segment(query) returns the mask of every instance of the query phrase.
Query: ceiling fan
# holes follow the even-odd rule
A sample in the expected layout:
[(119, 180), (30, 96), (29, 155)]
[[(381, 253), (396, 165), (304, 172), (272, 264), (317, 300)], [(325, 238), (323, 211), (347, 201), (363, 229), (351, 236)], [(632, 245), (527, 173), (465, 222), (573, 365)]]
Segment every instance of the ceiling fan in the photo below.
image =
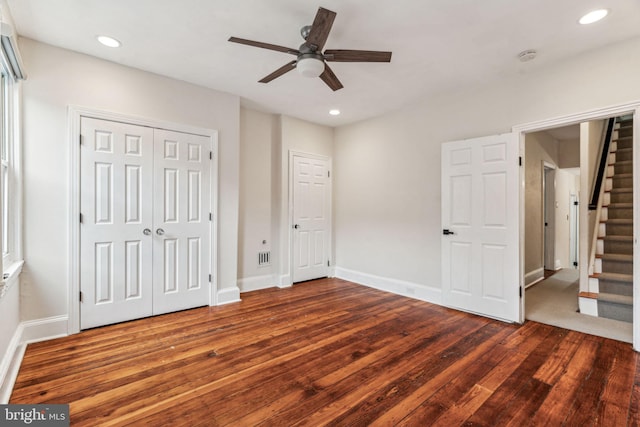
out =
[(334, 92), (344, 87), (326, 62), (390, 62), (392, 52), (355, 50), (329, 50), (322, 51), (328, 37), (336, 16), (335, 12), (320, 7), (314, 19), (313, 24), (302, 27), (301, 34), (305, 41), (298, 49), (294, 49), (277, 45), (234, 37), (230, 37), (228, 41), (256, 47), (273, 50), (295, 55), (297, 58), (258, 81), (262, 83), (267, 83), (296, 68), (303, 75), (309, 77), (320, 77)]

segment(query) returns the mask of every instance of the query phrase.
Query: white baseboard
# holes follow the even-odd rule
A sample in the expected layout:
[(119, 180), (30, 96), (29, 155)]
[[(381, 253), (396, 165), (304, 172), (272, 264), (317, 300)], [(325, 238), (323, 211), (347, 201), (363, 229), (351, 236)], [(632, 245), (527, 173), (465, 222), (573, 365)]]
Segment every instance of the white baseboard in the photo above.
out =
[(544, 277), (544, 268), (542, 267), (540, 268), (526, 273), (524, 278), (525, 288), (532, 285), (537, 282), (543, 279)]
[(442, 290), (438, 288), (395, 279), (378, 276), (346, 269), (339, 267), (335, 267), (335, 277), (377, 289), (435, 304), (442, 305)]
[(0, 363), (0, 404), (4, 404), (8, 403), (17, 375), (21, 362), (22, 356), (19, 350), (21, 346), (20, 343), (20, 338), (22, 331), (21, 324), (15, 331), (11, 339), (8, 347)]
[(272, 275), (262, 275), (264, 276), (259, 276), (240, 279), (238, 281), (238, 287), (241, 293), (259, 290), (266, 289), (277, 286), (277, 282), (276, 278)]
[(241, 301), (240, 296), (240, 289), (236, 286), (220, 289), (218, 292), (217, 304), (222, 305)]
[(292, 286), (292, 280), (290, 275), (286, 274), (287, 275), (281, 275), (276, 285), (280, 288), (287, 288)]
[(27, 344), (62, 337), (67, 335), (67, 328), (68, 316), (59, 316), (22, 322), (18, 326), (0, 365), (0, 404), (6, 404), (11, 396), (12, 390), (15, 383)]
[(64, 315), (27, 321), (21, 323), (22, 330), (21, 343), (27, 344), (62, 337), (68, 335), (67, 329), (68, 325), (68, 316)]

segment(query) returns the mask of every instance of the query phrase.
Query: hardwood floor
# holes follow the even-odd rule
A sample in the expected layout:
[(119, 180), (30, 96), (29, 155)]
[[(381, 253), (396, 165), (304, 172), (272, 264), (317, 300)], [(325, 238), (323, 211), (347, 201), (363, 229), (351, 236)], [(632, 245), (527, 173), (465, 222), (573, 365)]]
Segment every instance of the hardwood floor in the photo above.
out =
[(243, 294), (243, 302), (220, 307), (202, 308), (89, 330), (72, 336), (28, 346), (10, 403), (70, 403), (72, 426), (162, 425), (175, 426), (247, 426), (342, 425), (346, 426), (505, 425), (639, 425), (640, 364), (630, 345), (529, 321), (519, 327), (382, 292), (337, 279), (322, 279), (283, 289), (272, 289)]

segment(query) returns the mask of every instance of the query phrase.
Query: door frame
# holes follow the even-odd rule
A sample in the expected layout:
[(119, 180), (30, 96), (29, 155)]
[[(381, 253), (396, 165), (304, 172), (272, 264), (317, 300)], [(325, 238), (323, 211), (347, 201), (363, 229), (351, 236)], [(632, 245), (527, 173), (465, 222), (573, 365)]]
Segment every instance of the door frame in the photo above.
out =
[[(519, 133), (520, 145), (520, 152), (524, 162), (524, 156), (525, 134), (588, 121), (608, 118), (626, 114), (633, 114), (634, 123), (633, 134), (633, 148), (640, 147), (640, 100), (629, 103), (594, 109), (574, 114), (570, 114), (548, 119), (513, 126), (511, 131)], [(633, 299), (633, 347), (635, 351), (640, 351), (640, 250), (634, 249), (633, 261), (634, 265)], [(525, 185), (524, 168), (520, 168), (520, 185), (523, 190), (520, 195), (520, 287), (524, 286), (524, 246), (525, 242), (524, 235), (524, 191)], [(588, 258), (587, 249), (584, 243), (589, 239), (584, 239), (580, 235), (579, 261), (580, 271), (587, 271)], [(633, 218), (634, 228), (634, 247), (640, 235), (640, 209), (634, 209)], [(634, 177), (640, 175), (640, 149), (633, 149), (633, 163)], [(587, 217), (587, 203), (579, 203), (579, 224), (588, 224)], [(640, 186), (634, 186), (633, 200), (635, 206), (640, 206)], [(525, 292), (520, 302), (520, 322), (524, 323)], [(584, 226), (580, 232), (582, 234)]]
[(213, 215), (210, 230), (210, 253), (209, 260), (211, 267), (212, 280), (209, 284), (209, 292), (207, 304), (211, 306), (217, 305), (218, 299), (217, 285), (218, 271), (218, 136), (218, 130), (203, 128), (161, 120), (157, 120), (74, 105), (69, 105), (68, 110), (68, 134), (70, 151), (69, 170), (69, 216), (68, 220), (69, 240), (69, 269), (67, 334), (71, 335), (80, 332), (80, 303), (79, 299), (80, 285), (80, 160), (80, 123), (82, 117), (127, 123), (129, 124), (205, 136), (210, 139), (212, 155), (210, 176), (211, 182), (211, 211)]
[(333, 257), (333, 236), (332, 191), (332, 159), (328, 156), (292, 150), (289, 150), (288, 169), (288, 202), (287, 227), (288, 255), (287, 253), (288, 267), (284, 275), (287, 281), (281, 284), (282, 287), (293, 286), (293, 256), (294, 240), (293, 229), (294, 223), (293, 219), (294, 215), (294, 203), (293, 199), (294, 183), (294, 157), (302, 157), (314, 160), (322, 160), (327, 162), (327, 168), (329, 175), (327, 189), (328, 193), (328, 205), (327, 209), (329, 214), (328, 223), (329, 231), (328, 229), (327, 256), (330, 261), (330, 265), (328, 271), (329, 277), (333, 277), (334, 262)]

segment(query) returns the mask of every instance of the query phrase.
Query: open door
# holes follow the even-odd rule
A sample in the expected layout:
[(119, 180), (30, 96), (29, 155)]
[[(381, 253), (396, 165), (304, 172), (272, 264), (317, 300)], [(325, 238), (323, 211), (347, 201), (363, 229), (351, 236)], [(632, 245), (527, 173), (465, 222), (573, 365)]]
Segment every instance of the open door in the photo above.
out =
[(499, 135), (445, 143), (442, 147), (442, 223), (443, 233), (441, 237), (442, 258), (443, 302), (446, 306), (512, 322), (520, 321), (519, 234), (519, 141), (517, 133)]

